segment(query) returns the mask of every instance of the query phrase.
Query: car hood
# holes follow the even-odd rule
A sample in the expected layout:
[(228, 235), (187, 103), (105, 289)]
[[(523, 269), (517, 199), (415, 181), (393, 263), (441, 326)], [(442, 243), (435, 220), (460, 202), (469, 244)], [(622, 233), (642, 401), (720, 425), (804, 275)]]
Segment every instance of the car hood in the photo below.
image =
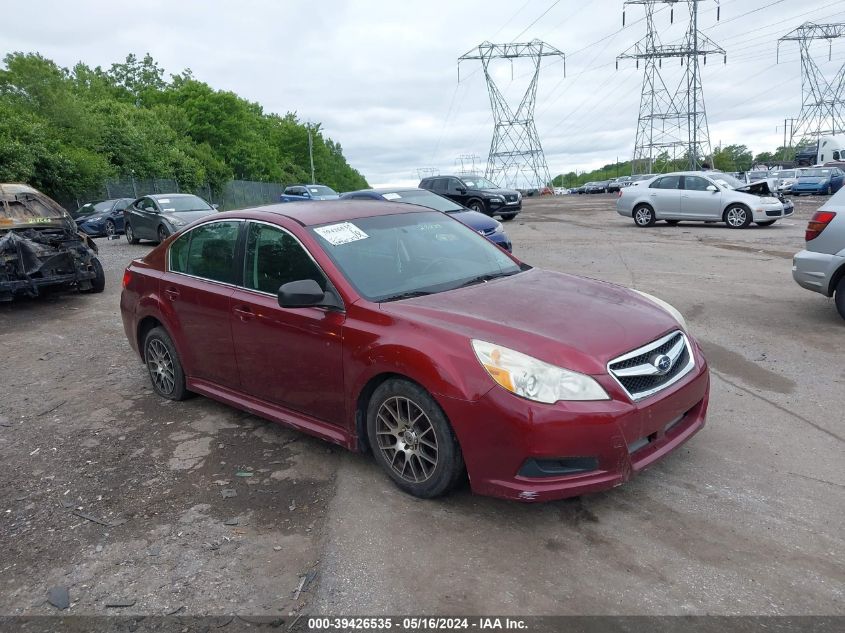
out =
[(340, 194), (326, 194), (328, 195), (318, 196), (312, 196), (311, 199), (316, 200), (336, 200), (340, 198)]
[(175, 213), (170, 213), (162, 214), (162, 217), (175, 225), (183, 223), (188, 224), (217, 212), (214, 210), (199, 210), (197, 211), (190, 211)]
[(768, 195), (772, 193), (772, 189), (768, 180), (758, 180), (737, 188), (734, 190), (757, 195)]
[(488, 232), (494, 230), (499, 224), (496, 220), (482, 213), (468, 210), (466, 211), (447, 212), (448, 216), (477, 231), (483, 231)]
[(392, 316), (430, 327), (442, 329), (505, 346), (558, 366), (593, 375), (606, 373), (606, 363), (614, 358), (654, 340), (680, 326), (669, 314), (652, 302), (626, 288), (605, 282), (539, 269), (532, 269), (523, 273), (460, 289), (416, 298), (381, 304), (381, 309)]
[(484, 189), (480, 190), (485, 194), (492, 195), (516, 195), (519, 193), (515, 190), (505, 189), (498, 188), (496, 189)]

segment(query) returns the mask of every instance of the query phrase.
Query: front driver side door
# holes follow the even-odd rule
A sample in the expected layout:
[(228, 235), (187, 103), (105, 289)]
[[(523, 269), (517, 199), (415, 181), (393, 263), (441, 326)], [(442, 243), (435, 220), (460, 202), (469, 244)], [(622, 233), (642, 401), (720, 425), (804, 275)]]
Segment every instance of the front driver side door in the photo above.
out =
[(158, 239), (156, 231), (158, 220), (158, 209), (153, 199), (149, 197), (144, 197), (137, 202), (131, 221), (134, 232), (137, 238), (154, 240)]
[[(684, 219), (697, 220), (721, 220), (721, 193), (715, 185), (705, 178), (697, 176), (683, 176), (683, 189), (681, 193), (681, 214)], [(715, 187), (717, 191), (707, 190), (708, 186)]]
[(236, 289), (232, 298), (231, 326), (241, 384), (248, 394), (263, 400), (336, 425), (346, 425), (342, 355), (342, 326), (346, 316), (343, 312), (321, 308), (281, 308), (278, 303), (278, 290), (284, 283), (313, 278), (325, 291), (328, 280), (310, 255), (293, 235), (281, 227), (260, 222), (249, 222), (247, 229), (242, 287)]

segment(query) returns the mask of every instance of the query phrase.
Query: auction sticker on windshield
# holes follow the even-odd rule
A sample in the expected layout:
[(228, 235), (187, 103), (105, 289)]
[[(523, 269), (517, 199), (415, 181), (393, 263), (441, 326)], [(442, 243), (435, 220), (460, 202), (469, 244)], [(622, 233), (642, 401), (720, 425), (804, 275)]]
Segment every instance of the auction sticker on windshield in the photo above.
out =
[(346, 222), (315, 228), (314, 231), (331, 244), (336, 246), (368, 238), (368, 235), (352, 223)]

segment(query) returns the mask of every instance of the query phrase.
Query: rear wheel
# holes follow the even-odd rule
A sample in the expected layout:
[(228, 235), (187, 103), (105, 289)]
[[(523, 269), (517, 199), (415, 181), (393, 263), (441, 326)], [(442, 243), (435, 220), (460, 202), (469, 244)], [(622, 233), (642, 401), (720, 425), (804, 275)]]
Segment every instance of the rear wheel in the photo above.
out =
[(131, 224), (127, 223), (125, 225), (125, 236), (127, 240), (130, 244), (138, 244), (140, 240), (136, 237), (132, 228)]
[(368, 436), (376, 461), (400, 489), (420, 498), (431, 498), (444, 494), (453, 488), (464, 473), (464, 462), (456, 439), (446, 416), (431, 396), (418, 385), (402, 379), (390, 379), (378, 387), (371, 398), (367, 410), (367, 428)]
[(748, 208), (742, 205), (731, 205), (726, 209), (724, 216), (724, 220), (728, 227), (734, 229), (743, 229), (748, 227), (752, 220), (751, 213)]
[(838, 284), (834, 295), (836, 307), (841, 317), (845, 320), (845, 277), (843, 277)]
[(183, 400), (190, 394), (187, 390), (184, 372), (174, 345), (166, 331), (160, 327), (155, 327), (146, 335), (144, 346), (144, 357), (154, 390), (162, 397), (173, 400)]
[(635, 224), (639, 227), (643, 228), (653, 226), (656, 220), (654, 211), (649, 205), (641, 205), (635, 209), (633, 215)]

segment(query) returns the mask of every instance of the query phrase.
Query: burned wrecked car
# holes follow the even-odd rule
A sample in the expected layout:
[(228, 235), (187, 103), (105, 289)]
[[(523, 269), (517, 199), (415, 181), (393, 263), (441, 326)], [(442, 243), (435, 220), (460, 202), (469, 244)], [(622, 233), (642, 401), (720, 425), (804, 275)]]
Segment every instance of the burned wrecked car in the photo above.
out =
[(85, 292), (103, 292), (105, 284), (104, 270), (96, 255), (97, 247), (91, 239), (78, 232), (76, 224), (67, 212), (53, 200), (30, 186), (22, 184), (0, 184), (0, 301), (10, 301), (15, 295), (37, 296), (44, 287), (70, 288)]

